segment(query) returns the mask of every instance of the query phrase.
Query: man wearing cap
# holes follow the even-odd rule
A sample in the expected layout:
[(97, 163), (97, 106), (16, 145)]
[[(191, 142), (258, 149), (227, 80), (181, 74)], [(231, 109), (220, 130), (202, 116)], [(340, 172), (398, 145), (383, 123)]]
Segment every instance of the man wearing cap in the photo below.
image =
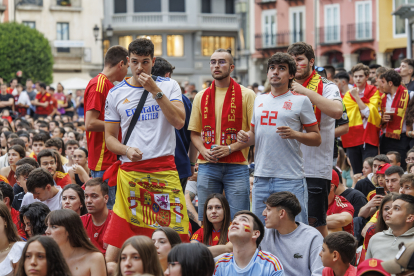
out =
[(383, 269), (388, 272), (394, 274), (398, 276), (407, 275), (414, 275), (414, 243), (407, 243), (407, 245), (403, 242), (399, 244), (399, 250), (394, 259), (382, 262), (381, 264)]
[(330, 232), (345, 231), (353, 235), (353, 220), (354, 208), (345, 198), (334, 194), (339, 185), (339, 177), (335, 170), (332, 170), (332, 177), (330, 191), (328, 198), (327, 224), (329, 233)]
[(397, 254), (399, 250), (398, 245), (402, 242), (408, 243), (410, 242), (414, 242), (414, 196), (401, 194), (392, 202), (392, 207), (384, 218), (385, 222), (389, 227), (389, 229), (374, 235), (371, 239), (369, 243), (366, 255), (366, 259), (374, 258), (382, 260), (388, 260)]
[(390, 275), (387, 271), (386, 272), (382, 266), (383, 261), (376, 259), (367, 259), (360, 264), (358, 265), (357, 272), (356, 276), (379, 276), (381, 275), (386, 276), (390, 276)]

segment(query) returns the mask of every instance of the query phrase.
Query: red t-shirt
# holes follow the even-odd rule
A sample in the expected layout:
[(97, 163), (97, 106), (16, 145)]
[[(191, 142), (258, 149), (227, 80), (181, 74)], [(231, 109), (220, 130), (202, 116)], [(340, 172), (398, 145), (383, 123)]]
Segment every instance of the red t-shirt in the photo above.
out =
[(86, 214), (82, 216), (81, 217), (84, 227), (90, 239), (95, 246), (105, 255), (108, 244), (104, 243), (103, 240), (104, 235), (108, 225), (111, 219), (113, 211), (112, 210), (108, 210), (108, 216), (106, 220), (103, 224), (99, 226), (95, 226), (93, 223), (91, 214)]
[[(91, 132), (87, 131), (86, 133), (89, 156), (88, 154), (88, 166), (91, 170), (98, 171), (103, 171), (117, 161), (117, 156), (108, 150), (105, 144), (104, 132)], [(86, 117), (86, 112), (90, 110), (95, 110), (101, 113), (97, 119), (104, 121), (105, 105), (106, 99), (110, 89), (114, 87), (114, 86), (107, 78), (104, 74), (100, 73), (90, 81), (85, 91), (84, 98), (84, 105), (85, 119)], [(120, 134), (118, 138), (120, 139)]]
[(55, 180), (56, 184), (62, 188), (69, 184), (72, 184), (72, 181), (69, 174), (67, 173), (63, 173), (59, 171), (56, 171), (55, 176)]
[(48, 115), (50, 115), (53, 111), (55, 107), (57, 110), (58, 104), (58, 103), (55, 97), (51, 95), (50, 101), (48, 107)]
[[(201, 243), (203, 243), (203, 239), (204, 235), (203, 227), (202, 227), (196, 231), (191, 238), (191, 240), (195, 240)], [(212, 237), (212, 243), (208, 245), (212, 246), (217, 245), (220, 239), (220, 231), (215, 231), (213, 228)]]
[(11, 208), (11, 214), (13, 223), (16, 225), (18, 232), (18, 233), (21, 237), (26, 239), (26, 234), (23, 228), (21, 228), (20, 221), (20, 215), (19, 211), (15, 210), (16, 209)]
[[(351, 265), (349, 265), (349, 267), (344, 275), (345, 276), (356, 276), (357, 270), (357, 268)], [(328, 267), (326, 267), (323, 269), (322, 276), (335, 276), (334, 272), (333, 272), (332, 268)]]
[[(37, 99), (39, 103), (43, 103), (47, 102), (50, 104), (46, 107), (40, 106), (36, 106), (36, 112), (34, 113), (41, 115), (47, 115), (51, 113), (49, 112), (51, 99), (52, 96), (48, 93), (43, 94), (40, 92), (36, 95), (36, 99)], [(52, 109), (53, 111), (53, 108)]]
[[(338, 214), (341, 213), (346, 212), (350, 213), (353, 218), (354, 213), (354, 209), (352, 205), (343, 197), (341, 196), (335, 195), (335, 197), (331, 204), (328, 207), (327, 216), (334, 214)], [(344, 227), (343, 226), (343, 230), (353, 235), (354, 234), (353, 229), (353, 221), (351, 221), (351, 223)]]

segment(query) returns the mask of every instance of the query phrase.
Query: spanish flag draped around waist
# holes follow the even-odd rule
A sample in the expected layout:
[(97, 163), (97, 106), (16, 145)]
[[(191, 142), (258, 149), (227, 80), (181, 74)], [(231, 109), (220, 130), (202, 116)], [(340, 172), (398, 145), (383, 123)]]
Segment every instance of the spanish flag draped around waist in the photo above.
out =
[(114, 178), (117, 186), (116, 201), (113, 210), (113, 215), (104, 237), (104, 242), (117, 247), (121, 248), (124, 242), (130, 237), (136, 235), (143, 235), (151, 237), (154, 229), (161, 227), (169, 227), (175, 230), (184, 242), (188, 242), (189, 221), (184, 196), (173, 156), (166, 156), (138, 162), (130, 162), (122, 164), (119, 160), (109, 168), (105, 173), (103, 178), (106, 179), (110, 178), (109, 182), (110, 186), (114, 186)]
[(365, 143), (375, 146), (379, 146), (379, 133), (381, 121), (381, 117), (378, 110), (381, 102), (380, 94), (375, 86), (366, 85), (364, 95), (361, 99), (367, 106), (370, 111), (365, 130), (364, 128), (361, 113), (358, 105), (349, 90), (345, 95), (343, 99), (343, 102), (346, 108), (349, 121), (349, 132), (341, 137), (343, 146), (345, 148), (357, 146), (361, 145)]
[[(405, 115), (409, 100), (409, 95), (407, 90), (401, 85), (400, 85), (397, 90), (396, 94), (392, 103), (391, 107), (395, 109), (394, 114), (392, 120), (386, 124), (386, 131), (385, 136), (391, 138), (399, 140), (402, 132)], [(382, 102), (381, 106), (382, 114), (384, 114), (386, 110), (387, 96), (386, 94), (382, 94)]]

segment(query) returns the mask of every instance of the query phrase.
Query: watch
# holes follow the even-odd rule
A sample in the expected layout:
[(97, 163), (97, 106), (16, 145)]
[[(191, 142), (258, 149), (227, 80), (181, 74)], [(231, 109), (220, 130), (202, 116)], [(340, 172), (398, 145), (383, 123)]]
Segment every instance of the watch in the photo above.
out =
[(154, 96), (152, 97), (157, 100), (162, 98), (164, 95), (164, 93), (163, 92), (159, 92)]

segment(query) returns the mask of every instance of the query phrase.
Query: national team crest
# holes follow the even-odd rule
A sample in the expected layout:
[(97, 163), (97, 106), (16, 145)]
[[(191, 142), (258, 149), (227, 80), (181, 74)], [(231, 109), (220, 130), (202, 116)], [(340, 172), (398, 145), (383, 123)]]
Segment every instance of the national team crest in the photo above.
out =
[(291, 100), (287, 101), (286, 101), (283, 106), (282, 108), (286, 110), (291, 110), (292, 104), (293, 103), (289, 101)]
[(206, 125), (203, 130), (201, 134), (202, 135), (202, 139), (204, 140), (206, 144), (214, 143), (215, 138), (215, 133), (211, 126), (207, 125)]
[(237, 130), (234, 128), (227, 128), (226, 130), (222, 132), (221, 143), (222, 144), (230, 145), (236, 142), (237, 140)]

